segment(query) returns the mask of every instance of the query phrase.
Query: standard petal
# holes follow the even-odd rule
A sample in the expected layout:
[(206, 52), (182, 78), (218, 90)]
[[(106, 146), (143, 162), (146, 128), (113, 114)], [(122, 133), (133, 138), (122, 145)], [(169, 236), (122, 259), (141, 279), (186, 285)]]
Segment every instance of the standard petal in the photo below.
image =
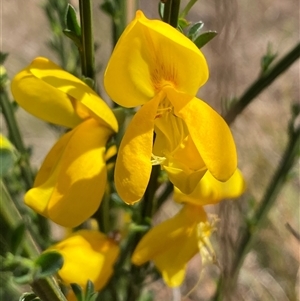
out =
[(60, 277), (65, 284), (77, 283), (84, 289), (88, 280), (93, 282), (96, 291), (103, 288), (113, 273), (113, 266), (116, 261), (120, 251), (119, 246), (112, 240), (105, 235), (97, 231), (87, 230), (81, 230), (72, 234), (72, 235), (48, 249), (49, 250), (56, 250), (64, 257), (64, 264), (62, 268), (58, 273)]
[(114, 50), (106, 70), (104, 77), (104, 85), (107, 92), (114, 101), (123, 106), (128, 107), (133, 107), (143, 104), (151, 99), (166, 85), (170, 85), (181, 91), (192, 95), (196, 95), (198, 88), (205, 83), (208, 77), (208, 70), (205, 58), (197, 47), (186, 37), (170, 25), (158, 20), (148, 20), (141, 11), (138, 11), (135, 18), (128, 26), (120, 38)]
[(98, 208), (105, 190), (106, 182), (105, 147), (108, 138), (113, 132), (109, 129), (99, 125), (99, 123), (93, 119), (88, 119), (62, 137), (48, 154), (38, 174), (33, 188), (28, 191), (25, 196), (25, 203), (39, 213), (50, 219), (56, 223), (66, 227), (73, 227), (77, 226), (91, 216)]
[(220, 115), (204, 102), (196, 98), (190, 98), (190, 96), (178, 92), (173, 89), (166, 88), (169, 100), (171, 101), (174, 107), (175, 114), (184, 120), (188, 128), (189, 133), (205, 164), (207, 168), (216, 179), (220, 181), (225, 181), (229, 179), (237, 168), (237, 157), (235, 145), (230, 129), (226, 123)]
[(118, 153), (115, 170), (115, 183), (117, 191), (123, 201), (129, 204), (133, 204), (142, 198), (146, 189), (149, 180), (152, 167), (151, 162), (153, 139), (153, 135), (154, 121), (161, 95), (159, 95), (139, 109), (132, 119), (126, 131), (121, 143)]
[(39, 57), (35, 59), (28, 68), (29, 72), (34, 76), (54, 88), (66, 94), (81, 103), (80, 109), (82, 112), (83, 107), (95, 118), (101, 120), (109, 127), (116, 132), (118, 131), (118, 125), (115, 117), (113, 113), (106, 103), (87, 85), (79, 79), (71, 74), (65, 71), (55, 64), (46, 58)]
[(48, 122), (64, 126), (70, 128), (72, 128), (83, 121), (76, 113), (68, 95), (57, 89), (49, 85), (35, 76), (30, 71), (30, 65), (17, 74), (13, 79), (11, 85), (11, 90), (14, 98), (20, 106), (33, 115)]
[(227, 182), (220, 182), (213, 177), (208, 170), (193, 192), (189, 194), (184, 194), (175, 187), (174, 194), (174, 200), (181, 203), (189, 203), (203, 206), (209, 204), (213, 204), (225, 199), (232, 198), (236, 198), (240, 196), (244, 193), (246, 186), (245, 181), (242, 174), (240, 170), (237, 169)]

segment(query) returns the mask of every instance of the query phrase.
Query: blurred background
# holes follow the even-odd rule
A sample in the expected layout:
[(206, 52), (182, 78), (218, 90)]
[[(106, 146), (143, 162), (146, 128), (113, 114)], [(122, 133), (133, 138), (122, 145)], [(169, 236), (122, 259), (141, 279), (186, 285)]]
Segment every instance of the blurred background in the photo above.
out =
[[(299, 42), (300, 3), (296, 0), (213, 0), (207, 1), (199, 0), (186, 18), (191, 22), (204, 21), (204, 31), (215, 30), (219, 35), (201, 49), (207, 58), (210, 71), (210, 77), (206, 85), (200, 89), (198, 96), (222, 114), (225, 101), (241, 95), (261, 73), (260, 60), (268, 49), (277, 54), (277, 61)], [(235, 256), (235, 243), (244, 227), (246, 220), (250, 218), (260, 201), (280, 160), (288, 139), (287, 128), (291, 113), (291, 105), (299, 101), (299, 60), (269, 86), (239, 115), (231, 126), (238, 150), (239, 166), (245, 177), (247, 184), (247, 192), (238, 200), (224, 202), (207, 210), (220, 216), (219, 230), (212, 238), (221, 268), (214, 266), (204, 269), (197, 287), (186, 300), (210, 300), (216, 289), (216, 281), (221, 273)], [(300, 244), (287, 228), (287, 223), (300, 233), (300, 217), (299, 204), (300, 190), (298, 161), (291, 175), (269, 213), (265, 224), (258, 234), (258, 239), (245, 261), (240, 273), (237, 291), (231, 296), (231, 300), (276, 300), (280, 301), (299, 300), (299, 280)], [(1, 0), (1, 51), (9, 53), (5, 66), (10, 79), (37, 56), (45, 56), (59, 64), (59, 57), (49, 46), (49, 42), (52, 38), (52, 32), (43, 7), (47, 1), (35, 0), (20, 1)], [(59, 132), (19, 108), (17, 114), (20, 127), (24, 135), (26, 145), (32, 147), (32, 164), (38, 168), (46, 154), (59, 136)], [(97, 83), (102, 97), (108, 100), (102, 85), (103, 72), (112, 50), (111, 29), (111, 20), (99, 7), (103, 0), (94, 0), (95, 41), (97, 44), (96, 63), (99, 68)], [(183, 294), (188, 292), (197, 282), (200, 276), (200, 262), (197, 256), (189, 263), (189, 271), (182, 289)], [(158, 18), (158, 0), (139, 0), (137, 7), (142, 9), (148, 18)], [(162, 282), (158, 281), (149, 285), (149, 289), (155, 292), (156, 300), (171, 300), (172, 292), (164, 286)], [(160, 218), (167, 218), (173, 214), (171, 202), (163, 206)], [(0, 122), (0, 129), (5, 132), (4, 122)], [(77, 1), (72, 0), (72, 4), (77, 8)], [(183, 6), (188, 1), (181, 1)]]

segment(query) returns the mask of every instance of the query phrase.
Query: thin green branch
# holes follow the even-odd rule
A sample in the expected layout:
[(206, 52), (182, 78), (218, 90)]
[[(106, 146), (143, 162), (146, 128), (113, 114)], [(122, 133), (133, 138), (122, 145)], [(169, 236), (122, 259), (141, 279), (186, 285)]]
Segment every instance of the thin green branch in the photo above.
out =
[(300, 144), (300, 128), (298, 128), (290, 132), (289, 141), (280, 164), (273, 177), (266, 191), (258, 209), (251, 221), (251, 223), (243, 234), (239, 242), (237, 249), (237, 254), (235, 258), (235, 261), (232, 266), (230, 279), (221, 279), (218, 286), (217, 291), (213, 300), (222, 301), (227, 292), (231, 292), (235, 287), (239, 273), (241, 267), (247, 254), (251, 249), (254, 243), (257, 238), (257, 234), (264, 225), (268, 213), (274, 204), (279, 193), (282, 188), (295, 161), (299, 154)]
[(0, 87), (0, 106), (6, 122), (8, 128), (9, 134), (10, 139), (16, 148), (19, 152), (21, 156), (19, 164), (21, 171), (27, 190), (31, 188), (33, 184), (33, 180), (34, 178), (33, 173), (30, 166), (28, 152), (25, 147), (23, 141), (18, 125), (16, 120), (12, 103), (9, 98), (5, 87)]
[[(1, 218), (8, 226), (12, 230), (16, 228), (19, 224), (24, 223), (22, 216), (12, 200), (10, 195), (6, 187), (1, 180), (0, 186), (1, 194), (1, 201), (0, 212)], [(27, 229), (26, 235), (23, 242), (24, 244), (24, 250), (28, 257), (33, 258), (39, 256), (40, 252), (29, 231)]]
[(226, 114), (224, 118), (228, 124), (232, 123), (235, 119), (248, 105), (254, 98), (258, 95), (268, 86), (281, 74), (291, 66), (300, 56), (300, 43), (299, 43), (289, 52), (275, 65), (268, 71), (259, 77), (246, 91), (240, 98), (229, 110)]
[(94, 47), (93, 31), (92, 16), (92, 5), (91, 0), (79, 0), (80, 21), (81, 27), (81, 32), (82, 46), (81, 57), (82, 75), (85, 77), (91, 78), (94, 82), (95, 78)]
[(158, 184), (157, 180), (159, 175), (160, 169), (160, 165), (156, 165), (152, 167), (152, 170), (149, 182), (141, 205), (141, 214), (142, 222), (147, 218), (151, 218), (153, 214), (153, 207), (154, 199)]
[(185, 18), (188, 13), (193, 6), (197, 1), (198, 0), (190, 0), (186, 6), (183, 10), (180, 15), (181, 18)]

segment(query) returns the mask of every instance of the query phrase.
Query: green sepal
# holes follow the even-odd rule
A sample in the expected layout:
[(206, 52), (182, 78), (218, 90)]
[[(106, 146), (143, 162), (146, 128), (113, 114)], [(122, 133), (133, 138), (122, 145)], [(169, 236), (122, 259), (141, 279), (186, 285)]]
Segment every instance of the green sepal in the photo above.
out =
[(187, 36), (187, 37), (193, 41), (196, 40), (196, 39), (199, 35), (202, 28), (203, 28), (204, 24), (202, 21), (200, 21), (192, 25), (188, 31)]
[(35, 295), (35, 294), (30, 292), (30, 293), (27, 292), (23, 294), (19, 299), (19, 301), (40, 301), (40, 298)]
[(83, 76), (81, 76), (81, 80), (91, 88), (94, 89), (95, 82), (92, 78)]
[(198, 36), (194, 41), (195, 45), (200, 49), (201, 48), (214, 38), (217, 34), (217, 32), (215, 31), (208, 31)]
[(11, 236), (11, 240), (10, 245), (11, 243), (10, 249), (13, 254), (18, 255), (22, 250), (22, 245), (24, 238), (26, 228), (24, 224), (25, 223), (20, 223), (13, 231)]
[(61, 254), (55, 251), (47, 251), (41, 255), (36, 259), (34, 263), (35, 265), (35, 269), (34, 278), (37, 279), (44, 278), (52, 275), (58, 272), (62, 267), (64, 262), (63, 257)]

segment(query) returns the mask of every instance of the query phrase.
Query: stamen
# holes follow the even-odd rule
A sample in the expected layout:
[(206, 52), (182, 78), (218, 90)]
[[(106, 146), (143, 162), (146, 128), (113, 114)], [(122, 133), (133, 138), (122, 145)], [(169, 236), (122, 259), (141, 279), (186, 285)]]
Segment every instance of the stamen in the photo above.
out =
[(172, 112), (173, 108), (173, 107), (170, 102), (169, 102), (167, 98), (164, 98), (159, 104), (159, 106), (157, 110), (157, 114), (155, 118), (159, 118), (163, 116), (163, 114), (167, 113)]
[(161, 165), (166, 159), (165, 157), (155, 156), (157, 155), (152, 154), (151, 157), (151, 164), (154, 165)]

